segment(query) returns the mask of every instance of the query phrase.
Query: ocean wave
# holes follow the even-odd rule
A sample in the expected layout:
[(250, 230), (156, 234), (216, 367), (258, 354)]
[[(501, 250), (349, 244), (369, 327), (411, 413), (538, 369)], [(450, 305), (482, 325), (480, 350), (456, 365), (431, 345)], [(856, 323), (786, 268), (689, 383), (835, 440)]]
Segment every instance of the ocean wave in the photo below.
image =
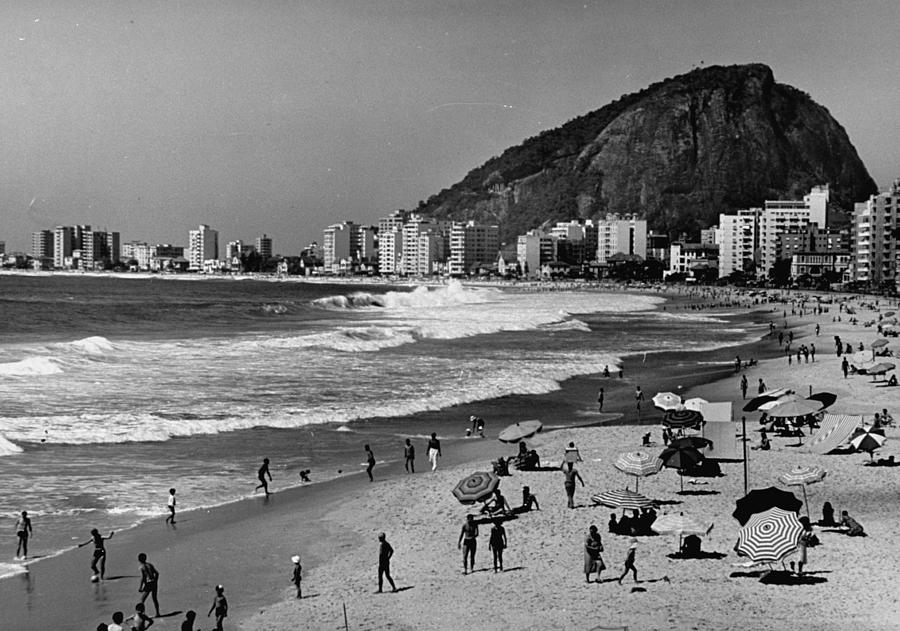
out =
[(576, 318), (575, 319), (567, 320), (560, 322), (546, 324), (541, 326), (541, 330), (560, 331), (564, 331), (568, 330), (571, 331), (590, 332), (591, 330), (588, 324)]
[(23, 449), (17, 445), (7, 439), (2, 435), (0, 435), (0, 456), (6, 456), (23, 452)]
[(429, 308), (482, 303), (497, 294), (497, 290), (467, 288), (457, 281), (452, 281), (448, 285), (433, 289), (423, 286), (416, 287), (412, 292), (389, 291), (382, 294), (374, 294), (366, 292), (355, 292), (350, 294), (325, 297), (316, 300), (312, 303), (320, 308), (349, 309), (376, 307), (386, 309), (406, 309)]
[(29, 572), (27, 565), (18, 563), (8, 563), (0, 562), (0, 579), (6, 578)]
[(20, 376), (33, 376), (59, 374), (63, 372), (58, 359), (50, 357), (32, 357), (18, 361), (0, 364), (0, 375), (13, 377)]
[(68, 347), (89, 355), (102, 355), (116, 350), (115, 346), (107, 338), (100, 336), (93, 336), (66, 343), (55, 345), (63, 349)]

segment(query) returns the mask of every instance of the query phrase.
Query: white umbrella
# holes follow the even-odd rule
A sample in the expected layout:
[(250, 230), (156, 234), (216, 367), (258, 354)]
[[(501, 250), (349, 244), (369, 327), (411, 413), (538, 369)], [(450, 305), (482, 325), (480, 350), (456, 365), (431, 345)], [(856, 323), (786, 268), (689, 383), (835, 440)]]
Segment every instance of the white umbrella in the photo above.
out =
[(697, 411), (702, 413), (702, 407), (710, 402), (702, 398), (698, 397), (695, 397), (690, 399), (685, 400), (683, 405), (685, 409)]
[(651, 398), (655, 406), (663, 410), (676, 410), (682, 408), (682, 398), (677, 394), (669, 392), (659, 392)]

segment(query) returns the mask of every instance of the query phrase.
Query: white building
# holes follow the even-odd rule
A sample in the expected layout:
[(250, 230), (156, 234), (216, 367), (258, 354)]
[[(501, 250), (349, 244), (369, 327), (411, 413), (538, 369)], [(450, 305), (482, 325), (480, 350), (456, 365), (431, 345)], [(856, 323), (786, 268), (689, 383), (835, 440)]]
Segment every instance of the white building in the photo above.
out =
[(351, 260), (354, 249), (354, 236), (356, 225), (352, 222), (346, 221), (341, 223), (329, 225), (323, 232), (323, 260), (325, 273), (339, 273), (341, 268), (341, 262)]
[(850, 271), (851, 280), (863, 283), (874, 289), (885, 285), (897, 287), (900, 280), (899, 268), (900, 246), (897, 231), (900, 227), (900, 180), (894, 182), (890, 190), (872, 196), (865, 202), (855, 204), (851, 236), (852, 260)]
[(545, 234), (535, 230), (530, 230), (526, 234), (517, 236), (517, 261), (524, 277), (531, 278), (540, 277), (542, 268), (546, 264), (556, 262), (558, 236)]
[(211, 229), (209, 225), (200, 224), (197, 230), (189, 230), (189, 249), (188, 258), (190, 270), (199, 271), (206, 269), (211, 269), (218, 266), (210, 265), (206, 265), (206, 261), (218, 261), (219, 256), (218, 239), (218, 231)]
[(647, 253), (647, 224), (645, 220), (638, 219), (636, 215), (626, 215), (622, 217), (615, 214), (610, 214), (603, 220), (597, 221), (597, 261), (604, 263), (615, 254), (637, 255), (646, 260)]
[(756, 275), (765, 277), (777, 260), (776, 238), (779, 233), (804, 228), (811, 223), (817, 224), (820, 228), (826, 228), (826, 213), (829, 196), (828, 184), (814, 187), (802, 201), (790, 200), (766, 201), (759, 219), (759, 234), (760, 264)]
[(690, 275), (696, 266), (713, 267), (718, 265), (718, 246), (695, 243), (689, 243), (675, 242), (670, 245), (670, 254), (669, 267), (663, 276), (667, 276), (677, 273), (681, 273)]
[(718, 240), (719, 250), (719, 278), (728, 276), (734, 272), (742, 272), (747, 270), (749, 265), (756, 260), (759, 238), (759, 217), (762, 211), (758, 208), (739, 210), (735, 213), (719, 214)]

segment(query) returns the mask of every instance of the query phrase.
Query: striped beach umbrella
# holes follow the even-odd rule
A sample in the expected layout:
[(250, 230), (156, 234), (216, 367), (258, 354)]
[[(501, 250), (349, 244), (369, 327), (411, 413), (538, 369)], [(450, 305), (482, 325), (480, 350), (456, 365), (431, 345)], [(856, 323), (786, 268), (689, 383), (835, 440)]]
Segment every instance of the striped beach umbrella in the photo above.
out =
[(867, 426), (858, 428), (851, 437), (849, 443), (852, 448), (858, 451), (865, 451), (869, 453), (871, 460), (874, 451), (882, 446), (886, 440), (884, 429)]
[(639, 478), (657, 474), (662, 467), (662, 463), (656, 456), (640, 451), (621, 453), (613, 463), (616, 468), (625, 473), (636, 478), (636, 492), (639, 487)]
[(592, 496), (591, 499), (594, 503), (613, 508), (631, 509), (636, 510), (653, 506), (654, 502), (645, 496), (627, 489), (620, 489), (616, 490), (606, 491)]
[(498, 487), (500, 482), (500, 478), (492, 472), (479, 471), (471, 474), (460, 480), (453, 490), (453, 494), (462, 504), (471, 504), (488, 499)]
[(676, 410), (682, 407), (682, 398), (677, 394), (669, 392), (660, 392), (653, 396), (651, 400), (655, 406), (663, 410)]
[(778, 477), (779, 481), (788, 486), (801, 486), (804, 496), (804, 503), (807, 509), (807, 517), (809, 517), (809, 505), (806, 490), (806, 485), (816, 483), (821, 481), (825, 478), (827, 471), (821, 467), (815, 466), (811, 467), (805, 466), (797, 466), (789, 472)]
[(736, 550), (756, 563), (772, 563), (780, 561), (795, 551), (799, 545), (800, 537), (803, 532), (803, 527), (795, 512), (775, 507), (751, 516), (747, 523), (740, 530)]
[(671, 410), (666, 413), (662, 423), (671, 428), (691, 428), (696, 427), (703, 423), (703, 415), (697, 410), (682, 409), (678, 410)]

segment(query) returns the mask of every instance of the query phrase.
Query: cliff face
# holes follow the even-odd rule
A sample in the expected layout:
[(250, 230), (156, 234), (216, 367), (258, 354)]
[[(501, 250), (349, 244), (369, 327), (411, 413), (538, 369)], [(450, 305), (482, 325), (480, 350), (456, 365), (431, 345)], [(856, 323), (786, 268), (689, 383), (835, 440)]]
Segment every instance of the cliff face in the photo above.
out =
[(645, 217), (651, 227), (675, 234), (685, 231), (691, 234), (718, 222), (718, 212), (761, 205), (765, 199), (800, 199), (814, 184), (829, 183), (833, 202), (850, 210), (854, 201), (861, 201), (878, 190), (841, 125), (825, 109), (800, 90), (775, 82), (771, 70), (764, 64), (706, 68), (660, 82), (513, 147), (474, 170), (460, 182), (428, 199), (418, 210), (438, 218), (500, 222), (504, 241), (548, 221), (603, 217), (607, 212), (637, 213)]

